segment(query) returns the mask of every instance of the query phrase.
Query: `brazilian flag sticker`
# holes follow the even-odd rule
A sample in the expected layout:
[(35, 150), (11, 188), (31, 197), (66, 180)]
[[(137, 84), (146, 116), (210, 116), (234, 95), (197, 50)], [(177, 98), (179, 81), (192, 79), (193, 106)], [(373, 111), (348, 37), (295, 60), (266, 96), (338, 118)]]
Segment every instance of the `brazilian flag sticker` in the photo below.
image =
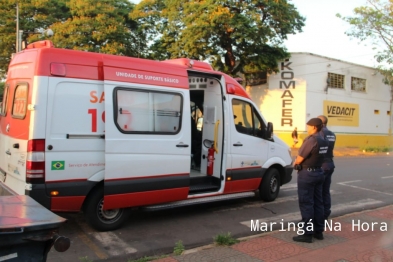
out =
[(51, 164), (51, 170), (64, 170), (65, 166), (65, 161), (52, 161)]

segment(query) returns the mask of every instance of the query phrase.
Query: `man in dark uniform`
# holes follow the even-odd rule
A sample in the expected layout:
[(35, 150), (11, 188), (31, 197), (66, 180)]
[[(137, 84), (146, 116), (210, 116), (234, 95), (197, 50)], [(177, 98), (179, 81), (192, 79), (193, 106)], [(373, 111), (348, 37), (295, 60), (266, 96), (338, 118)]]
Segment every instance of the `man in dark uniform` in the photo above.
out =
[(335, 134), (326, 127), (328, 120), (326, 116), (321, 115), (317, 117), (322, 120), (323, 126), (320, 132), (321, 136), (325, 138), (329, 145), (328, 150), (323, 163), (322, 168), (324, 172), (325, 178), (323, 185), (322, 195), (323, 199), (324, 209), (324, 217), (326, 221), (331, 213), (331, 203), (330, 188), (332, 175), (334, 171), (335, 167), (333, 159), (333, 152), (335, 144), (336, 138)]
[(312, 243), (313, 239), (313, 234), (316, 239), (323, 239), (324, 223), (322, 192), (322, 187), (324, 180), (324, 173), (321, 167), (323, 163), (324, 157), (328, 149), (328, 143), (320, 134), (322, 127), (322, 121), (318, 118), (312, 118), (307, 123), (307, 132), (309, 135), (304, 141), (298, 152), (298, 155), (294, 163), (294, 169), (298, 171), (297, 186), (298, 184), (298, 194), (299, 206), (302, 218), (304, 234), (293, 237), (293, 241)]

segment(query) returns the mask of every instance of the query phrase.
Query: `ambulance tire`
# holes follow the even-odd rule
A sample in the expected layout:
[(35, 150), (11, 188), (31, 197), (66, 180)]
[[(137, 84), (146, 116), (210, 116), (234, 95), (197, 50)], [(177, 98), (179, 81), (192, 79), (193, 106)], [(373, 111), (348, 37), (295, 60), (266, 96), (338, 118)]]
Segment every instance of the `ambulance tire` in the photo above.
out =
[(104, 191), (103, 187), (99, 187), (89, 194), (89, 195), (84, 206), (84, 214), (87, 221), (92, 227), (99, 231), (109, 231), (114, 230), (122, 226), (123, 223), (128, 219), (130, 215), (131, 209), (127, 208), (114, 209), (110, 210), (103, 210), (104, 196)]
[(260, 198), (264, 201), (269, 202), (274, 201), (277, 197), (279, 193), (280, 187), (280, 174), (278, 170), (274, 168), (272, 168), (268, 170), (267, 171), (263, 177), (259, 188), (259, 192)]

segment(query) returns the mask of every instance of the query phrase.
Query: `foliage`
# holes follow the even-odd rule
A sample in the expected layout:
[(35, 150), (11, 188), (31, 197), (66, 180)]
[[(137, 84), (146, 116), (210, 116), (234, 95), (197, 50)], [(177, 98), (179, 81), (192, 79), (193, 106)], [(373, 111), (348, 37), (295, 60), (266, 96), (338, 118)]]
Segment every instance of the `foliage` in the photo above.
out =
[(368, 146), (360, 149), (364, 152), (372, 152), (376, 153), (381, 152), (391, 152), (393, 151), (393, 147), (388, 147), (386, 146), (382, 147), (372, 146)]
[(66, 3), (71, 15), (66, 21), (59, 21), (53, 24), (50, 28), (55, 32), (52, 40), (56, 46), (71, 49), (121, 55), (136, 56), (138, 55), (134, 39), (137, 37), (136, 34), (132, 34), (132, 30), (136, 29), (136, 24), (132, 20), (128, 18), (128, 13), (132, 11), (133, 5), (127, 0), (103, 0), (99, 1), (91, 0), (70, 0)]
[[(19, 29), (23, 31), (22, 40), (28, 40), (32, 37), (35, 30), (38, 29), (47, 29), (50, 25), (56, 21), (64, 21), (69, 15), (65, 3), (66, 0), (27, 0), (18, 2), (19, 12)], [(0, 78), (3, 78), (7, 71), (11, 57), (11, 53), (15, 53), (16, 49), (16, 0), (0, 0), (0, 25)]]
[(79, 260), (82, 262), (92, 262), (93, 260), (88, 258), (88, 256), (84, 256), (86, 257), (79, 257)]
[(0, 13), (0, 25), (1, 23), (0, 30), (0, 78), (3, 78), (5, 76), (9, 62), (11, 58), (11, 54), (15, 49), (15, 44), (16, 40), (15, 36), (16, 32), (15, 27), (15, 17), (10, 15), (11, 9), (15, 14), (15, 5), (10, 2), (11, 1), (5, 0), (0, 0), (0, 6), (1, 4)]
[(176, 255), (180, 255), (184, 252), (185, 248), (181, 240), (179, 240), (179, 241), (175, 243), (174, 252), (172, 252)]
[(225, 245), (227, 246), (235, 244), (239, 242), (239, 240), (235, 239), (230, 235), (232, 234), (228, 232), (227, 234), (218, 234), (218, 235), (214, 237), (214, 242), (218, 245)]
[(4, 95), (3, 94), (5, 83), (6, 82), (0, 82), (0, 96)]
[(384, 82), (389, 85), (393, 86), (393, 68), (389, 68), (392, 63), (393, 65), (393, 18), (392, 14), (393, 6), (393, 1), (379, 0), (367, 0), (368, 5), (355, 8), (354, 11), (354, 16), (350, 17), (343, 17), (339, 14), (336, 15), (351, 25), (351, 30), (347, 32), (347, 35), (354, 37), (362, 41), (371, 41), (376, 48), (380, 48), (384, 46), (383, 50), (380, 50), (376, 56), (377, 61), (388, 65), (388, 67), (384, 66), (379, 67), (381, 74), (385, 77)]
[(151, 49), (155, 51), (151, 56), (155, 58), (164, 59), (183, 57), (201, 60), (209, 59), (215, 68), (235, 76), (239, 72), (277, 71), (277, 61), (289, 57), (283, 43), (288, 34), (294, 34), (301, 31), (305, 20), (298, 12), (293, 4), (286, 0), (276, 0), (254, 1), (249, 0), (239, 1), (225, 0), (221, 1), (209, 0), (142, 0), (130, 15), (134, 19), (147, 31), (152, 42)]
[(162, 256), (147, 256), (137, 259), (133, 260), (129, 260), (126, 262), (146, 262), (155, 260), (167, 257), (164, 255)]
[[(22, 39), (28, 43), (35, 41), (49, 38), (49, 36), (38, 32), (42, 32), (48, 29), (52, 30), (55, 34), (51, 38), (56, 47), (113, 54), (132, 56), (144, 56), (146, 45), (146, 39), (144, 31), (139, 28), (136, 22), (132, 20), (129, 16), (135, 5), (127, 0), (102, 0), (98, 1), (90, 0), (25, 0), (18, 3), (19, 9), (19, 29), (24, 31)], [(0, 78), (3, 78), (6, 74), (12, 53), (15, 53), (16, 45), (16, 0), (0, 0)]]

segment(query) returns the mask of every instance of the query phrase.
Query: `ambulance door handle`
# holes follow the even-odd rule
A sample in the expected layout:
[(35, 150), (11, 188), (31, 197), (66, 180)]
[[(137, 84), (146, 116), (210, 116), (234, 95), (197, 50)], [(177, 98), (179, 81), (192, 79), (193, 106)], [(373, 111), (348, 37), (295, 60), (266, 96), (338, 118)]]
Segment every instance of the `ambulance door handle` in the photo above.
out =
[(189, 145), (181, 143), (180, 143), (175, 146), (177, 147), (188, 147)]
[(11, 155), (11, 151), (8, 149), (6, 152), (7, 155)]
[(18, 149), (19, 147), (19, 143), (15, 143), (14, 145), (13, 143), (13, 148), (14, 148)]
[(243, 146), (243, 144), (239, 142), (236, 143), (232, 145), (238, 147), (240, 146)]

